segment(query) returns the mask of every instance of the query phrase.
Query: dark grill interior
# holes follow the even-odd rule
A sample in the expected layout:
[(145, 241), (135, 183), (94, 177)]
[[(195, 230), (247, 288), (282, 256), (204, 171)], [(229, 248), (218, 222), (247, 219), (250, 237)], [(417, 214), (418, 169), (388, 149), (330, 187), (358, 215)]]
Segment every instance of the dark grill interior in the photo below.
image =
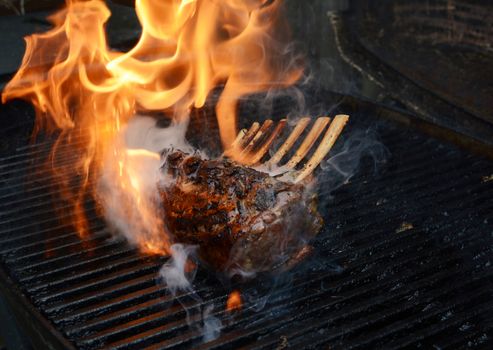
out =
[[(339, 22), (335, 24), (341, 47), (347, 57), (362, 68), (384, 87), (383, 92), (388, 104), (393, 100), (405, 105), (408, 110), (431, 122), (491, 145), (492, 135), (492, 121), (491, 111), (493, 107), (491, 81), (491, 65), (487, 63), (491, 61), (493, 38), (493, 3), (474, 0), (429, 0), (423, 1), (401, 0), (383, 0), (378, 2), (363, 0), (356, 0), (351, 5), (352, 12), (341, 17)], [(374, 95), (369, 94), (370, 99), (375, 99)], [(380, 96), (378, 100), (385, 100)]]
[[(157, 280), (157, 272), (166, 259), (143, 256), (123, 241), (113, 238), (93, 208), (89, 210), (91, 234), (81, 240), (69, 225), (62, 222), (54, 215), (49, 172), (38, 172), (33, 177), (32, 166), (45, 159), (50, 142), (21, 147), (0, 161), (0, 251), (3, 273), (10, 277), (5, 289), (20, 290), (27, 298), (27, 315), (41, 325), (39, 330), (54, 333), (57, 347), (136, 349), (151, 348), (287, 348), (417, 348), (491, 348), (493, 320), (493, 269), (491, 265), (493, 244), (493, 165), (490, 161), (391, 123), (377, 120), (367, 115), (354, 115), (346, 136), (367, 124), (373, 125), (390, 154), (387, 162), (375, 173), (372, 159), (365, 158), (358, 172), (349, 182), (330, 195), (322, 195), (322, 212), (326, 221), (326, 227), (315, 243), (317, 253), (274, 288), (264, 308), (256, 312), (247, 301), (244, 311), (232, 316), (225, 313), (224, 307), (228, 291), (205, 271), (200, 269), (194, 284), (205, 305), (215, 304), (214, 314), (223, 321), (220, 338), (203, 344), (201, 333), (193, 325), (199, 318), (193, 307), (200, 302), (184, 294), (180, 301), (189, 308), (192, 327), (188, 325), (184, 309)], [(58, 153), (63, 162), (70, 163), (75, 155), (67, 148)], [(270, 284), (265, 281), (245, 286), (247, 294)]]

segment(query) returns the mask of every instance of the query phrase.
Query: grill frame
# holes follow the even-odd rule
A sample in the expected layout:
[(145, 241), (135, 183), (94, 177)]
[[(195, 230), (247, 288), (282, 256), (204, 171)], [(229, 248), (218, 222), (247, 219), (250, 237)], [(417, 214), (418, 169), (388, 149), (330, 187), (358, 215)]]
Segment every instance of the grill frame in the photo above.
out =
[(7, 327), (18, 327), (23, 330), (20, 336), (24, 336), (29, 335), (29, 340), (27, 343), (35, 348), (54, 349), (76, 349), (73, 344), (66, 339), (40, 312), (37, 308), (33, 306), (29, 299), (12, 279), (2, 266), (0, 269), (0, 291), (1, 295), (10, 307), (8, 311), (11, 311), (16, 323), (15, 325), (10, 325)]

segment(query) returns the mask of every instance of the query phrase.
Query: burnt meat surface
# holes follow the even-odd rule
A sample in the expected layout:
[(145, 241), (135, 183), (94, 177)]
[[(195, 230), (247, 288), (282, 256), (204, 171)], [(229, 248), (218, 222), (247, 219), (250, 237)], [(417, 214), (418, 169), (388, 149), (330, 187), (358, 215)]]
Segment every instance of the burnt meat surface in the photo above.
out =
[(164, 162), (163, 169), (166, 179), (159, 186), (164, 208), (168, 229), (174, 236), (176, 242), (198, 245), (199, 258), (211, 268), (231, 275), (236, 274), (247, 275), (258, 272), (273, 271), (284, 266), (289, 266), (299, 257), (306, 253), (308, 241), (318, 233), (322, 225), (322, 220), (316, 208), (316, 196), (303, 185), (279, 181), (268, 174), (243, 166), (225, 158), (206, 160), (196, 154), (192, 155), (177, 151), (163, 154)]

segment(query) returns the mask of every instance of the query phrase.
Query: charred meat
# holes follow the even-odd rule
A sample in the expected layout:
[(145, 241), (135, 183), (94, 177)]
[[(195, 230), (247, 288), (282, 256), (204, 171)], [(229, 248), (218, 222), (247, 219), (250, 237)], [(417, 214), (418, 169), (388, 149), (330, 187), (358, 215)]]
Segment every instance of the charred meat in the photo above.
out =
[(267, 272), (290, 267), (296, 260), (305, 255), (308, 249), (307, 243), (318, 233), (322, 225), (322, 219), (316, 208), (316, 196), (304, 186), (280, 181), (266, 173), (244, 166), (227, 159), (206, 160), (197, 154), (190, 155), (179, 151), (173, 151), (163, 155), (164, 160), (163, 171), (168, 180), (159, 186), (168, 227), (176, 242), (198, 245), (199, 258), (213, 269), (232, 275), (237, 274), (247, 275), (259, 272)]

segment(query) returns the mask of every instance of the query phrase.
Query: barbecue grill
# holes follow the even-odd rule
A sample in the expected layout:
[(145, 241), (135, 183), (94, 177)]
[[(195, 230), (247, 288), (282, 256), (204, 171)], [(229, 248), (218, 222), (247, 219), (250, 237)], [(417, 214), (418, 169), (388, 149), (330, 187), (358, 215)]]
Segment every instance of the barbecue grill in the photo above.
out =
[[(54, 137), (42, 134), (33, 142), (29, 142), (34, 118), (32, 106), (16, 101), (0, 107), (0, 278), (2, 331), (8, 348), (99, 349), (154, 349), (189, 348), (199, 349), (372, 348), (490, 349), (493, 342), (493, 207), (493, 164), (491, 160), (491, 116), (478, 108), (463, 109), (466, 98), (454, 104), (446, 99), (444, 90), (430, 91), (385, 61), (388, 57), (374, 55), (373, 46), (366, 50), (351, 40), (349, 23), (367, 24), (344, 2), (329, 2), (334, 6), (326, 25), (341, 64), (351, 62), (341, 72), (359, 71), (347, 73), (357, 81), (350, 91), (336, 92), (319, 85), (302, 85), (307, 105), (333, 114), (351, 114), (351, 120), (333, 152), (341, 152), (352, 135), (358, 134), (374, 141), (361, 155), (347, 156), (340, 165), (350, 164), (356, 171), (347, 179), (321, 172), (322, 190), (319, 209), (326, 224), (314, 243), (314, 254), (292, 271), (274, 281), (262, 278), (240, 286), (246, 297), (241, 311), (230, 313), (224, 307), (230, 291), (239, 285), (222, 285), (210, 271), (199, 269), (194, 284), (197, 295), (183, 292), (171, 296), (157, 276), (166, 258), (144, 254), (110, 232), (94, 203), (88, 199), (86, 204), (90, 233), (80, 238), (66, 214), (54, 215), (53, 202), (59, 198), (50, 170), (38, 166), (49, 159)], [(206, 107), (196, 111), (188, 132), (189, 139), (217, 153), (217, 127), (211, 99)], [(248, 127), (266, 113), (258, 97), (241, 102), (241, 127)], [(296, 102), (287, 96), (273, 99), (268, 117), (278, 121), (296, 108)], [(216, 317), (223, 324), (217, 339), (203, 339), (203, 310), (210, 310), (206, 317)], [(79, 156), (70, 145), (61, 145), (53, 162), (64, 165), (74, 162)], [(390, 5), (383, 1), (380, 14), (373, 8), (365, 8), (368, 17), (384, 15)], [(484, 50), (484, 41), (474, 41)], [(395, 83), (403, 89), (392, 91)]]

